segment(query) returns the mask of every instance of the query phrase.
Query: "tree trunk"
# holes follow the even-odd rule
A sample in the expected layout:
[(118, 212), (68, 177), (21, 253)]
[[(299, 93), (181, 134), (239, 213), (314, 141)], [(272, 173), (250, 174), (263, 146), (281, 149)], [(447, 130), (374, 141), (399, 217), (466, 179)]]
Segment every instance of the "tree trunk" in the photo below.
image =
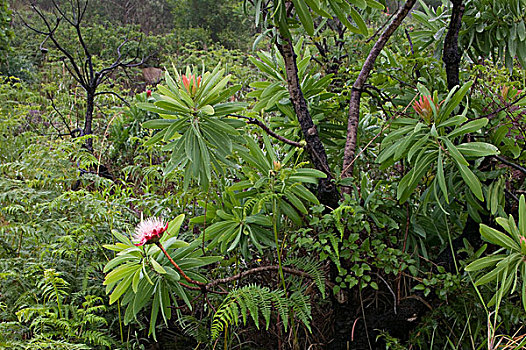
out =
[(403, 7), (401, 7), (395, 15), (392, 21), (380, 36), (370, 52), (363, 65), (360, 73), (352, 88), (350, 97), (349, 110), (347, 133), (347, 139), (344, 152), (342, 178), (348, 177), (352, 175), (353, 165), (357, 141), (361, 93), (367, 79), (374, 66), (375, 61), (391, 36), (400, 25), (415, 4), (416, 0), (407, 0)]
[(316, 127), (313, 122), (308, 109), (307, 103), (301, 90), (296, 61), (297, 56), (294, 50), (292, 43), (289, 39), (283, 39), (282, 44), (278, 44), (279, 50), (284, 59), (289, 95), (302, 130), (307, 146), (307, 151), (315, 168), (323, 172), (328, 176), (324, 179), (320, 179), (318, 187), (318, 198), (321, 203), (331, 208), (337, 208), (340, 194), (332, 181), (334, 178), (330, 171), (324, 146), (321, 141)]
[(465, 7), (463, 0), (452, 0), (453, 5), (451, 17), (447, 34), (444, 42), (443, 61), (444, 62), (447, 76), (447, 81), (448, 89), (451, 90), (456, 86), (460, 84), (459, 75), (461, 56), (458, 46), (458, 37), (462, 22), (462, 18), (464, 13)]
[[(331, 348), (336, 350), (345, 349), (367, 349), (371, 347), (377, 348), (375, 341), (374, 329), (370, 329), (372, 324), (376, 324), (382, 329), (381, 321), (377, 323), (376, 320), (370, 320), (367, 315), (364, 320), (357, 311), (362, 303), (359, 293), (351, 291), (342, 290), (343, 296), (339, 301), (336, 297), (332, 300), (334, 316), (334, 338)], [(375, 61), (391, 36), (400, 25), (415, 4), (416, 0), (408, 0), (403, 7), (399, 8), (393, 19), (380, 36), (370, 52), (363, 65), (360, 73), (352, 88), (349, 105), (349, 112), (347, 134), (347, 140), (345, 145), (342, 178), (351, 176), (354, 159), (357, 140), (361, 93), (367, 79), (374, 66)]]
[[(83, 135), (92, 135), (93, 131), (92, 130), (92, 122), (94, 109), (94, 105), (95, 93), (88, 91), (87, 93), (86, 100), (87, 104), (85, 118), (85, 122), (83, 131)], [(93, 151), (93, 141), (91, 137), (86, 140), (85, 146), (90, 153), (94, 152)]]

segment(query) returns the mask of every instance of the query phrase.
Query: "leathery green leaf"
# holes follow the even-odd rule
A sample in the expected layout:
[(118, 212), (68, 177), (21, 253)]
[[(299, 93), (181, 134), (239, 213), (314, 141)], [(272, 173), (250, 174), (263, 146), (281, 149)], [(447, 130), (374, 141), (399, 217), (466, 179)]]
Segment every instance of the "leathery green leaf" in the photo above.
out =
[(519, 230), (522, 236), (526, 235), (526, 203), (524, 195), (521, 195), (519, 202)]
[(152, 258), (150, 261), (151, 264), (155, 271), (161, 274), (166, 274), (166, 271), (156, 260)]
[(437, 164), (437, 179), (439, 186), (441, 189), (443, 193), (445, 199), (448, 204), (449, 204), (448, 193), (444, 175), (443, 162), (442, 152), (440, 149), (439, 152)]
[(499, 231), (484, 224), (480, 224), (480, 230), (481, 236), (487, 241), (505, 248), (509, 250), (516, 251), (520, 249), (517, 243), (512, 238), (505, 234)]
[(457, 165), (460, 171), (462, 177), (472, 192), (480, 201), (484, 201), (484, 198), (480, 182), (476, 175), (466, 166), (462, 164), (457, 163)]
[(503, 254), (500, 254), (498, 255), (494, 255), (488, 256), (478, 259), (467, 266), (466, 266), (465, 270), (468, 271), (477, 271), (482, 269), (485, 268), (493, 266), (501, 260), (507, 255)]
[(313, 35), (314, 33), (314, 24), (311, 15), (307, 6), (303, 0), (292, 0), (294, 7), (299, 18), (303, 26), (309, 35)]

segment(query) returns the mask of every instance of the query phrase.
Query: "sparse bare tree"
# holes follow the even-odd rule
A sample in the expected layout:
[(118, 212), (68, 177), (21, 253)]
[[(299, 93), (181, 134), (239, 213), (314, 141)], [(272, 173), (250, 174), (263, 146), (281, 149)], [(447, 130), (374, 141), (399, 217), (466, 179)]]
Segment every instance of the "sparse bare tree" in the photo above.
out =
[[(95, 68), (92, 53), (83, 35), (83, 28), (82, 24), (87, 12), (89, 0), (69, 0), (60, 2), (56, 0), (51, 0), (49, 11), (45, 10), (37, 4), (35, 0), (31, 0), (30, 5), (36, 15), (35, 19), (20, 18), (29, 29), (45, 37), (39, 49), (44, 53), (48, 51), (43, 45), (50, 42), (63, 56), (65, 68), (74, 79), (85, 91), (86, 108), (84, 121), (84, 125), (81, 131), (81, 135), (93, 135), (92, 124), (96, 97), (105, 94), (111, 94), (126, 102), (121, 96), (112, 91), (100, 91), (101, 84), (107, 82), (112, 73), (119, 68), (137, 67), (143, 64), (145, 59), (139, 59), (138, 52), (133, 58), (121, 51), (128, 41), (126, 38), (116, 49), (116, 58), (113, 63), (99, 70)], [(69, 26), (74, 29), (75, 35), (74, 41), (79, 49), (74, 51), (70, 49), (69, 43), (64, 42), (57, 34), (61, 25)], [(93, 140), (89, 137), (84, 145), (91, 153), (93, 150)]]

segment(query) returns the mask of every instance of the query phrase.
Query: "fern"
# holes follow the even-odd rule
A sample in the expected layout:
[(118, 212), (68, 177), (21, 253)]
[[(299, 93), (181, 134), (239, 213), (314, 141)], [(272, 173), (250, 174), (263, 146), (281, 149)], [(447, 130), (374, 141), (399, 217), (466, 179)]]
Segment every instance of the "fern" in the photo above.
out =
[(313, 279), (317, 287), (322, 294), (322, 297), (325, 298), (325, 276), (320, 262), (313, 259), (305, 256), (306, 257), (292, 258), (287, 259), (284, 263), (285, 266), (294, 266), (298, 269), (302, 270), (308, 273)]
[(246, 325), (249, 313), (255, 325), (259, 330), (259, 318), (260, 312), (265, 322), (267, 331), (270, 324), (271, 312), (273, 307), (283, 321), (285, 329), (288, 329), (288, 322), (292, 311), (303, 324), (310, 330), (311, 311), (309, 302), (307, 297), (298, 292), (292, 294), (290, 298), (287, 298), (282, 290), (271, 290), (267, 287), (263, 287), (256, 285), (249, 285), (231, 291), (218, 309), (213, 318), (211, 330), (211, 335), (212, 339), (216, 339), (220, 333), (230, 326), (237, 326), (239, 323), (240, 314), (243, 320), (243, 325)]
[(178, 324), (182, 329), (184, 334), (194, 338), (197, 342), (206, 343), (210, 340), (210, 335), (208, 323), (206, 318), (201, 320), (200, 320), (193, 316), (189, 315), (181, 315), (177, 320)]
[(309, 300), (307, 296), (298, 291), (296, 291), (290, 296), (289, 301), (292, 308), (296, 317), (311, 331), (310, 325), (311, 313), (311, 309)]

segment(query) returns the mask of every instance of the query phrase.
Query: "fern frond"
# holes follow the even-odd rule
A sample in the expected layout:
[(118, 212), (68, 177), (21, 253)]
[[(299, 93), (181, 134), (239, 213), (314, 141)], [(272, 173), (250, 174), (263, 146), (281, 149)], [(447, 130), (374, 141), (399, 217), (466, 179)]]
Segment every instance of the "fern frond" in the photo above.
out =
[(283, 321), (285, 329), (287, 329), (291, 313), (292, 311), (302, 323), (303, 322), (310, 331), (311, 308), (308, 297), (299, 292), (294, 293), (289, 299), (282, 290), (271, 290), (267, 287), (263, 287), (256, 285), (249, 285), (231, 291), (218, 309), (213, 318), (211, 330), (211, 338), (216, 339), (220, 333), (230, 326), (234, 326), (238, 325), (240, 312), (243, 319), (243, 324), (246, 325), (247, 321), (247, 310), (249, 311), (252, 319), (259, 330), (259, 312), (266, 321), (266, 329), (269, 328), (272, 308), (274, 307)]
[(258, 203), (258, 198), (254, 197), (252, 197), (246, 201), (243, 206), (243, 214), (245, 217), (251, 215), (256, 214), (255, 209), (254, 211), (257, 201)]
[(302, 257), (296, 258), (288, 258), (284, 263), (285, 266), (294, 266), (298, 269), (302, 270), (308, 273), (313, 279), (317, 287), (321, 293), (323, 298), (325, 298), (325, 276), (320, 262), (316, 260), (306, 256)]
[(107, 347), (112, 347), (110, 346), (114, 344), (113, 343), (112, 339), (103, 333), (95, 330), (86, 330), (82, 335), (81, 340), (86, 341), (90, 344)]
[(300, 292), (296, 291), (290, 296), (290, 300), (292, 308), (296, 317), (307, 327), (310, 332), (311, 330), (310, 326), (311, 312), (311, 308), (308, 297)]

